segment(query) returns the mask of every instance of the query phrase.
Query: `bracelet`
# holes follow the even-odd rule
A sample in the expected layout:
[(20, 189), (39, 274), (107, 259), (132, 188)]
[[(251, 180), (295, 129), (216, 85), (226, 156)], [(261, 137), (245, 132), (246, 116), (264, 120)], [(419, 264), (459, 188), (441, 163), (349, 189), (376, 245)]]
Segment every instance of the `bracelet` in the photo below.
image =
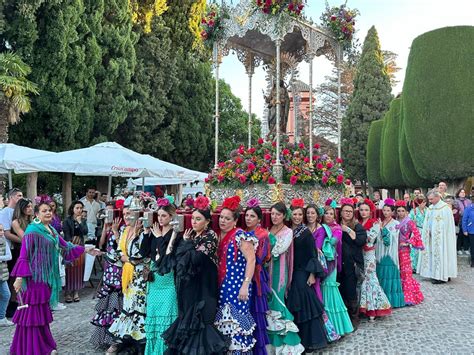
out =
[(352, 231), (352, 229), (348, 227), (347, 228), (347, 232), (349, 235)]
[(16, 280), (21, 281), (22, 281), (22, 277), (17, 277)]
[(245, 277), (243, 281), (244, 282), (249, 282), (252, 280), (248, 277)]

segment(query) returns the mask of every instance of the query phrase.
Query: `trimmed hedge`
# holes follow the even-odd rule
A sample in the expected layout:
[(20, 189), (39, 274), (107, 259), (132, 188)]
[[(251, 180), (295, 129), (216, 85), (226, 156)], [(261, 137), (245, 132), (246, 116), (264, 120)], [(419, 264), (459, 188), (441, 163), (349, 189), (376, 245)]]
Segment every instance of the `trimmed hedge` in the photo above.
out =
[(401, 102), (400, 118), (399, 127), (400, 125), (399, 138), (399, 143), (398, 147), (400, 168), (402, 174), (402, 178), (406, 186), (415, 188), (416, 187), (428, 187), (433, 186), (431, 182), (422, 178), (417, 174), (410, 152), (409, 152), (406, 140), (405, 129), (404, 102), (403, 98)]
[[(403, 99), (404, 131), (409, 153), (418, 175), (430, 181), (451, 180), (474, 175), (474, 68), (474, 26), (459, 26), (439, 29), (421, 35), (412, 42), (403, 89)], [(405, 153), (403, 168), (405, 174), (410, 170), (405, 148), (402, 143), (400, 151)]]
[(381, 136), (383, 125), (383, 119), (381, 120), (377, 120), (372, 122), (369, 129), (367, 145), (367, 172), (368, 182), (372, 187), (376, 188), (380, 188), (384, 187), (384, 182), (380, 174), (380, 164), (381, 142)]
[(384, 122), (382, 131), (381, 146), (381, 155), (380, 172), (382, 179), (385, 183), (385, 188), (401, 188), (406, 186), (400, 167), (399, 150), (400, 113), (401, 107), (401, 98), (396, 98), (391, 102), (390, 109), (387, 113), (383, 121)]

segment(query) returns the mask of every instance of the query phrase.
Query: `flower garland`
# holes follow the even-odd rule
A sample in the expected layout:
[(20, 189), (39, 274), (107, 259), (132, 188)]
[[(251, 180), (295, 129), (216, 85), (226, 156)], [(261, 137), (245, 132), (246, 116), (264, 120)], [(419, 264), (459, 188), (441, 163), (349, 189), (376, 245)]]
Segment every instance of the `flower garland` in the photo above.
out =
[(211, 48), (215, 42), (220, 40), (223, 34), (224, 29), (223, 26), (223, 20), (229, 17), (225, 6), (221, 7), (216, 4), (211, 4), (207, 9), (204, 17), (202, 17), (200, 27), (200, 36), (205, 45)]
[(282, 13), (286, 13), (293, 17), (297, 17), (301, 16), (303, 10), (305, 5), (306, 0), (255, 0), (254, 5), (256, 10), (261, 11), (265, 14), (270, 15), (278, 15)]
[(321, 15), (322, 27), (323, 27), (331, 31), (342, 45), (344, 49), (350, 48), (355, 31), (355, 18), (359, 15), (359, 11), (356, 9), (350, 9), (346, 7), (346, 3), (340, 6), (330, 7), (326, 1), (326, 11)]
[[(261, 137), (254, 147), (246, 148), (242, 145), (231, 153), (231, 159), (218, 163), (218, 167), (206, 177), (206, 182), (215, 185), (223, 184), (237, 186), (256, 184), (260, 183), (273, 184), (277, 183), (272, 169), (275, 162), (276, 142), (265, 141)], [(313, 153), (313, 164), (310, 164), (309, 154), (311, 149), (303, 143), (295, 144), (287, 142), (282, 144), (280, 159), (284, 169), (283, 178), (283, 183), (295, 184), (319, 184), (323, 186), (350, 184), (350, 180), (345, 179), (341, 159), (332, 160), (328, 155), (319, 153), (320, 147), (318, 143), (312, 147)]]

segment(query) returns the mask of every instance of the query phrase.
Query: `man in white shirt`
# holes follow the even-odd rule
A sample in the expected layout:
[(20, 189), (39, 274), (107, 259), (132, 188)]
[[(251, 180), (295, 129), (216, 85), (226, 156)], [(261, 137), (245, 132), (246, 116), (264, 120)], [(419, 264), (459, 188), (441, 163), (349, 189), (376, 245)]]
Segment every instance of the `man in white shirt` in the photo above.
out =
[(12, 249), (12, 242), (17, 243), (21, 243), (21, 239), (17, 236), (11, 232), (11, 227), (13, 216), (14, 209), (18, 201), (24, 197), (21, 190), (17, 188), (14, 188), (8, 192), (8, 206), (4, 208), (0, 211), (0, 224), (3, 225), (8, 246)]
[(100, 209), (100, 204), (94, 199), (95, 195), (96, 189), (92, 187), (89, 187), (85, 196), (80, 200), (84, 205), (84, 210), (87, 211), (87, 216), (88, 238), (90, 240), (96, 238), (97, 218), (97, 214)]

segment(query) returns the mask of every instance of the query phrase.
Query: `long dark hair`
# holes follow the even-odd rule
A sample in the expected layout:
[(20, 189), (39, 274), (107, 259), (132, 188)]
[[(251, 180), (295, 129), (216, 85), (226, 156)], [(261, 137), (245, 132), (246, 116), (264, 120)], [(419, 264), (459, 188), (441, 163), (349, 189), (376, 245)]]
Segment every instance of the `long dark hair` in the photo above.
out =
[(75, 205), (80, 204), (83, 208), (84, 206), (84, 205), (80, 200), (76, 200), (72, 202), (68, 209), (68, 216), (72, 217), (74, 214), (74, 209)]
[(246, 216), (247, 211), (252, 210), (256, 214), (260, 221), (261, 219), (262, 221), (263, 215), (262, 209), (258, 206), (254, 206), (256, 207), (247, 207), (245, 210), (244, 216), (245, 214)]
[(30, 216), (26, 215), (25, 211), (28, 206), (28, 205), (32, 204), (32, 201), (28, 199), (22, 198), (17, 203), (14, 210), (12, 220), (18, 220), (18, 222), (20, 226), (24, 231), (28, 225), (32, 220), (33, 216)]

